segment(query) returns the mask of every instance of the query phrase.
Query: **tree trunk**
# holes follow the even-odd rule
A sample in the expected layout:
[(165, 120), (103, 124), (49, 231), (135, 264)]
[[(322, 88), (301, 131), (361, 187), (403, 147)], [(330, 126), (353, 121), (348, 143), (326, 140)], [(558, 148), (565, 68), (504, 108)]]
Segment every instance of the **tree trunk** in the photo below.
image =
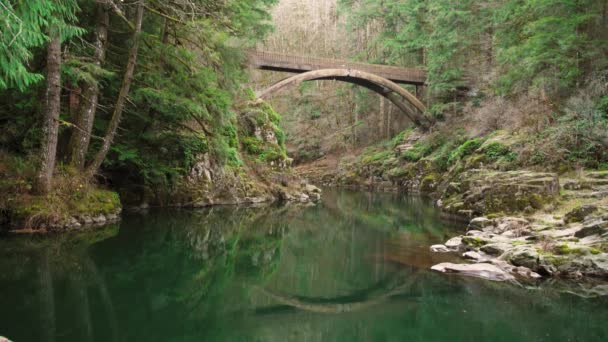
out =
[(385, 137), (383, 137), (384, 125), (384, 118), (386, 109), (385, 106), (385, 97), (381, 96), (380, 97), (380, 106), (378, 118), (377, 123), (378, 121), (377, 133), (377, 137), (376, 135), (375, 140), (381, 140)]
[(144, 2), (143, 0), (139, 2), (137, 9), (137, 15), (134, 34), (133, 37), (133, 44), (130, 50), (127, 65), (124, 76), (123, 81), (110, 123), (109, 123), (103, 143), (100, 149), (87, 169), (87, 173), (91, 176), (96, 173), (105, 159), (112, 143), (121, 120), (122, 113), (128, 96), (133, 77), (134, 71), (137, 61), (138, 50), (144, 9)]
[[(83, 102), (78, 113), (75, 118), (74, 125), (76, 126), (73, 130), (69, 144), (70, 158), (70, 164), (77, 169), (82, 170), (85, 164), (86, 153), (89, 145), (98, 102), (99, 92), (99, 88), (97, 82), (84, 84)], [(108, 39), (109, 14), (106, 3), (99, 3), (97, 7), (97, 26), (95, 34), (95, 40), (93, 44), (95, 48), (93, 62), (96, 66), (101, 67), (105, 60), (107, 39)]]
[(47, 86), (45, 96), (43, 131), (43, 137), (40, 154), (41, 159), (34, 190), (39, 194), (46, 194), (51, 190), (52, 186), (53, 171), (55, 166), (59, 124), (61, 85), (61, 77), (60, 73), (61, 61), (61, 45), (60, 34), (58, 30), (53, 29), (51, 35), (51, 39), (47, 48)]
[(392, 124), (393, 117), (392, 119), (393, 110), (393, 106), (390, 106), (389, 109), (387, 117), (387, 138), (392, 138), (392, 133), (393, 135), (392, 129), (393, 125)]

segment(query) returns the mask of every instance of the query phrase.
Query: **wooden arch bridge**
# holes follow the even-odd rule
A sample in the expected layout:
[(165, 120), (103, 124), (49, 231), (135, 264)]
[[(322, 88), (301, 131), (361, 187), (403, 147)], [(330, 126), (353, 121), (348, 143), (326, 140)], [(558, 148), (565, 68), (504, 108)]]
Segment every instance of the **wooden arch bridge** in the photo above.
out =
[(282, 89), (305, 81), (318, 80), (336, 80), (356, 84), (367, 88), (385, 97), (394, 104), (409, 117), (413, 123), (424, 129), (429, 128), (433, 122), (431, 118), (425, 115), (426, 107), (415, 95), (398, 84), (404, 84), (415, 85), (417, 90), (426, 83), (426, 71), (419, 69), (351, 62), (340, 60), (299, 56), (259, 51), (250, 51), (248, 55), (249, 65), (257, 69), (294, 73), (299, 74), (280, 81), (261, 92), (257, 94), (259, 99), (265, 99)]

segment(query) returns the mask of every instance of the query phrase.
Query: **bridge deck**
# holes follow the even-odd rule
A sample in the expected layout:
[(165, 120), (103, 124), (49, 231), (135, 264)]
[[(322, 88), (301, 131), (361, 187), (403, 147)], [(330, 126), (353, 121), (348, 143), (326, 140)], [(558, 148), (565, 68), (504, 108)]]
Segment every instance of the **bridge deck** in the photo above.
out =
[(258, 69), (296, 73), (300, 73), (317, 70), (326, 69), (352, 69), (374, 74), (385, 78), (397, 83), (420, 85), (424, 84), (426, 80), (426, 72), (420, 69), (389, 66), (352, 62), (323, 58), (307, 57), (259, 51), (250, 51), (249, 58), (250, 65)]

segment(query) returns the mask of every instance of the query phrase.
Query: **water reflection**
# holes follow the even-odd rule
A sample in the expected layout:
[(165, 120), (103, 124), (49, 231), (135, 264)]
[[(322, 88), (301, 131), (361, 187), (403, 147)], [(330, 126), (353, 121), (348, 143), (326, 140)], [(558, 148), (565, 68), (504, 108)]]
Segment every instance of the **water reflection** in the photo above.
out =
[(3, 290), (0, 307), (7, 308), (0, 313), (0, 333), (16, 341), (389, 341), (405, 340), (438, 341), (502, 340), (506, 341), (605, 340), (608, 329), (601, 318), (608, 313), (605, 300), (587, 301), (551, 290), (534, 291), (473, 279), (449, 277), (427, 271), (429, 265), (451, 257), (428, 253), (428, 246), (451, 236), (458, 227), (440, 220), (435, 209), (423, 200), (395, 195), (331, 191), (326, 193), (322, 204), (313, 207), (213, 208), (202, 210), (165, 210), (126, 216), (122, 224), (93, 232), (50, 237), (0, 240), (0, 284)]

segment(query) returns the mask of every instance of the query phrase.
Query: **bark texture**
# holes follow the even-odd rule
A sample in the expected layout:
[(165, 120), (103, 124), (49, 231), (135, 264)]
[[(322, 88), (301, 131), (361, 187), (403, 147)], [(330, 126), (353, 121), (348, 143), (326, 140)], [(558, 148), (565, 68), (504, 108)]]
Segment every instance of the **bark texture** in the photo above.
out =
[[(83, 100), (82, 104), (74, 122), (75, 127), (73, 130), (69, 146), (70, 156), (70, 164), (74, 167), (80, 170), (84, 169), (86, 155), (89, 145), (98, 102), (99, 92), (99, 87), (97, 82), (84, 84)], [(108, 37), (109, 15), (108, 7), (106, 2), (98, 3), (97, 25), (94, 42), (95, 51), (93, 58), (93, 63), (99, 67), (104, 63), (106, 54), (106, 48)]]
[(58, 30), (54, 30), (51, 34), (51, 40), (47, 48), (47, 84), (45, 96), (43, 127), (43, 139), (41, 144), (40, 157), (40, 163), (35, 186), (35, 191), (40, 194), (46, 194), (51, 190), (52, 186), (53, 173), (55, 165), (58, 136), (60, 107), (61, 83), (60, 66), (61, 68), (61, 45), (60, 34)]

